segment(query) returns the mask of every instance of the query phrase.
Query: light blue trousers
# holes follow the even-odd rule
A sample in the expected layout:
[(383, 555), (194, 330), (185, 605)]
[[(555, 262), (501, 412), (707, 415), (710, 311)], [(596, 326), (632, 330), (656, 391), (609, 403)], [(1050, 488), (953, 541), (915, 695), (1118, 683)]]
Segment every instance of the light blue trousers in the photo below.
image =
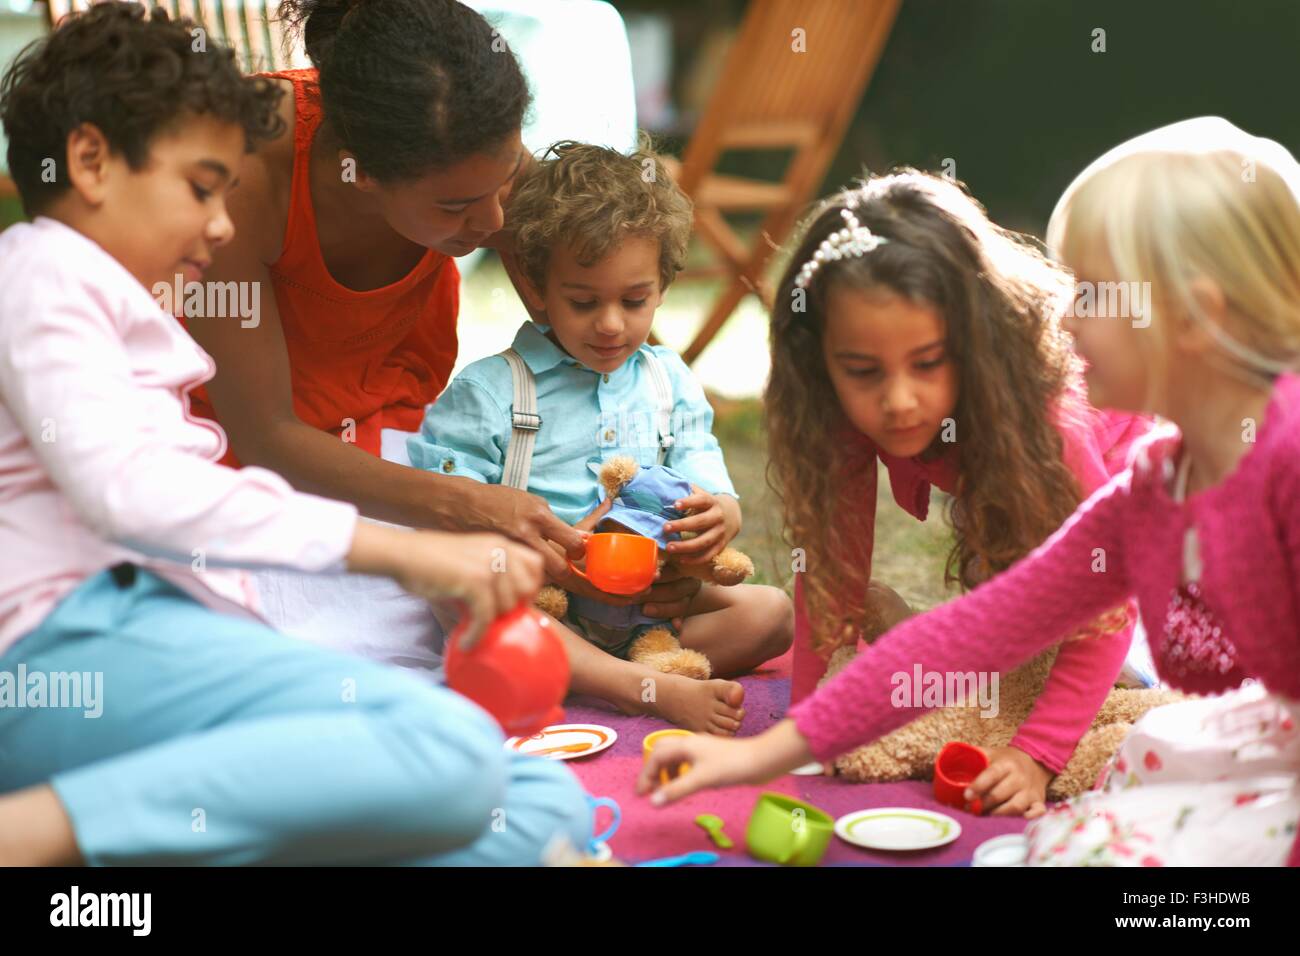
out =
[[(31, 707), (32, 700), (0, 699), (0, 792), (49, 781), (68, 813), (83, 857), (90, 864), (429, 864), (429, 865), (536, 865), (548, 843), (559, 836), (584, 849), (592, 835), (592, 814), (586, 795), (566, 767), (541, 758), (515, 756), (503, 748), (503, 735), (490, 715), (452, 691), (427, 685), (400, 670), (310, 645), (255, 623), (208, 610), (153, 574), (137, 570), (118, 579), (106, 571), (87, 580), (0, 659), (0, 680), (8, 671), (13, 690), (21, 664), (29, 692), (34, 682), (65, 680), (65, 695)], [(66, 678), (77, 671), (89, 687), (102, 674), (102, 699), (92, 708), (47, 705), (67, 700)]]

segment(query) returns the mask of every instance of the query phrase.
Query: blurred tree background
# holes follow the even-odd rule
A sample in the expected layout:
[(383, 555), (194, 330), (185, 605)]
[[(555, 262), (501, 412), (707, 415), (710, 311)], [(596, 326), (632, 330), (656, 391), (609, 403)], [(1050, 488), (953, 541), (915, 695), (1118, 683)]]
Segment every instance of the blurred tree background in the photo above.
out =
[[(821, 193), (831, 192), (868, 168), (878, 172), (903, 163), (937, 171), (947, 158), (997, 222), (1041, 235), (1057, 197), (1074, 176), (1104, 150), (1141, 131), (1195, 115), (1219, 114), (1250, 132), (1275, 139), (1294, 152), (1300, 151), (1300, 114), (1295, 101), (1300, 84), (1300, 1), (1284, 0), (904, 0), (886, 48)], [(720, 66), (728, 37), (743, 16), (745, 0), (611, 0), (625, 17), (654, 13), (671, 19), (673, 42), (673, 96), (681, 115), (675, 127), (658, 131), (665, 146), (681, 146)], [(781, 157), (736, 155), (730, 169), (752, 175), (780, 175)], [(1104, 30), (1105, 52), (1093, 52), (1095, 30)], [(815, 38), (809, 37), (809, 55), (815, 55)]]
[[(1214, 113), (1300, 153), (1300, 114), (1293, 102), (1300, 85), (1300, 0), (904, 0), (882, 57), (818, 195), (825, 195), (864, 173), (906, 164), (941, 172), (947, 164), (1002, 225), (1041, 236), (1058, 196), (1078, 172), (1104, 151), (1137, 133), (1185, 118)], [(633, 27), (640, 16), (669, 21), (671, 40), (671, 122), (648, 124), (663, 150), (680, 153), (720, 71), (730, 38), (744, 14), (745, 0), (611, 0)], [(789, 551), (781, 539), (781, 509), (762, 478), (767, 459), (759, 400), (728, 401), (713, 395), (719, 434), (733, 478), (745, 504), (746, 529), (736, 543), (756, 558), (759, 580), (789, 586)], [(915, 608), (926, 609), (954, 595), (941, 579), (952, 532), (943, 517), (947, 496), (935, 490), (928, 521), (917, 522), (893, 504), (887, 474), (879, 473), (873, 576), (895, 587)], [(728, 156), (722, 171), (775, 179), (783, 173), (786, 156), (737, 153)], [(809, 36), (808, 55), (816, 55), (816, 37)], [(1104, 52), (1093, 50), (1104, 35)]]

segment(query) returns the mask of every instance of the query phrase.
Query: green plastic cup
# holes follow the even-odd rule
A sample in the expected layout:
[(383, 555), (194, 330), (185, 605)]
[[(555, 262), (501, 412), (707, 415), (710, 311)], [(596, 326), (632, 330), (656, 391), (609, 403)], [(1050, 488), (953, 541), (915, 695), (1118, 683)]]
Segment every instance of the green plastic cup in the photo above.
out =
[(765, 791), (760, 796), (751, 815), (746, 832), (746, 846), (755, 858), (789, 866), (815, 866), (820, 862), (833, 836), (834, 824), (832, 817), (816, 807), (783, 794)]

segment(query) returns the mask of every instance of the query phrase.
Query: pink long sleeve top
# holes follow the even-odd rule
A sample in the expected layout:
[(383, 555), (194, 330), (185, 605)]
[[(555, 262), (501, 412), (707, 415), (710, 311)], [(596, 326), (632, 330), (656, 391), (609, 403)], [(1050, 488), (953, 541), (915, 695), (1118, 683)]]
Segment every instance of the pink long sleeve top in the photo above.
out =
[(213, 376), (214, 362), (121, 264), (87, 236), (55, 220), (38, 216), (34, 223), (14, 225), (0, 234), (0, 537), (0, 654), (41, 623), (61, 598), (93, 574), (126, 560), (148, 568), (211, 607), (242, 613), (256, 612), (256, 592), (239, 568), (266, 566), (316, 571), (342, 568), (358, 518), (353, 506), (296, 492), (276, 474), (256, 467), (236, 471), (214, 463), (226, 450), (226, 438), (218, 425), (190, 416), (187, 391)]
[[(1175, 428), (1162, 428), (1136, 445), (1131, 466), (1092, 494), (1046, 542), (1011, 568), (958, 599), (905, 622), (884, 635), (834, 679), (791, 710), (790, 716), (818, 759), (826, 759), (881, 736), (919, 716), (922, 709), (890, 706), (891, 675), (920, 666), (939, 673), (1004, 671), (1017, 666), (1133, 593), (1150, 636), (1157, 672), (1174, 687), (1201, 694), (1233, 690), (1245, 676), (1259, 679), (1271, 693), (1300, 701), (1300, 375), (1279, 375), (1255, 439), (1228, 478), (1179, 502), (1171, 490), (1182, 441)], [(1164, 627), (1175, 597), (1185, 581), (1197, 581), (1202, 602), (1232, 643), (1233, 668), (1187, 668), (1189, 653), (1176, 628)], [(1300, 840), (1292, 848), (1290, 865), (1300, 864)]]
[[(1119, 674), (1132, 639), (1133, 620), (1121, 629), (1109, 632), (1089, 632), (1086, 638), (1062, 643), (1041, 694), (1011, 743), (1056, 774), (1062, 772)], [(1086, 498), (1123, 468), (1133, 443), (1152, 428), (1151, 418), (1090, 408), (1078, 391), (1079, 411), (1071, 416), (1057, 414), (1056, 424), (1062, 436), (1065, 462), (1075, 476)], [(874, 516), (877, 482), (873, 455), (886, 465), (895, 502), (920, 521), (928, 515), (931, 485), (953, 494), (957, 486), (959, 462), (956, 444), (950, 453), (929, 462), (916, 458), (899, 458), (880, 451), (866, 438), (859, 436), (870, 453), (863, 457), (862, 483), (853, 490), (853, 508), (865, 508)], [(811, 648), (811, 627), (800, 582), (795, 583), (796, 626), (791, 703), (796, 704), (813, 692), (826, 670), (827, 662)], [(870, 542), (866, 542), (866, 560), (870, 565)]]

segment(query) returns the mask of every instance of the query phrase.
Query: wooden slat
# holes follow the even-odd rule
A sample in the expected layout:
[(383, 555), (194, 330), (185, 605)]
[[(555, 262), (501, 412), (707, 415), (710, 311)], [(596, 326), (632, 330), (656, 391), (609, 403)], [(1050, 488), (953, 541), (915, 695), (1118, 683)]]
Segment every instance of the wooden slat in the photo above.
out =
[(789, 147), (802, 147), (815, 142), (821, 130), (817, 123), (796, 120), (790, 121), (773, 120), (740, 123), (726, 127), (718, 138), (721, 149), (755, 149)]
[[(148, 0), (146, 7), (161, 6), (173, 17), (187, 17), (207, 29), (212, 39), (235, 50), (239, 66), (246, 71), (257, 70), (300, 69), (311, 65), (299, 37), (297, 42), (289, 42), (287, 28), (275, 16), (279, 0)], [(94, 0), (45, 0), (51, 28), (69, 13), (80, 13), (90, 8)]]
[(790, 187), (783, 183), (774, 183), (720, 174), (711, 174), (704, 179), (697, 191), (696, 201), (703, 205), (731, 212), (764, 210), (788, 204), (792, 198)]
[(250, 66), (247, 45), (244, 40), (241, 23), (241, 0), (219, 0), (220, 14), (219, 26), (223, 34), (223, 42), (235, 50), (238, 62), (242, 69), (248, 70)]
[(245, 24), (249, 41), (248, 59), (250, 71), (267, 71), (275, 68), (272, 58), (268, 53), (269, 45), (264, 26), (266, 15), (262, 0), (242, 0)]

